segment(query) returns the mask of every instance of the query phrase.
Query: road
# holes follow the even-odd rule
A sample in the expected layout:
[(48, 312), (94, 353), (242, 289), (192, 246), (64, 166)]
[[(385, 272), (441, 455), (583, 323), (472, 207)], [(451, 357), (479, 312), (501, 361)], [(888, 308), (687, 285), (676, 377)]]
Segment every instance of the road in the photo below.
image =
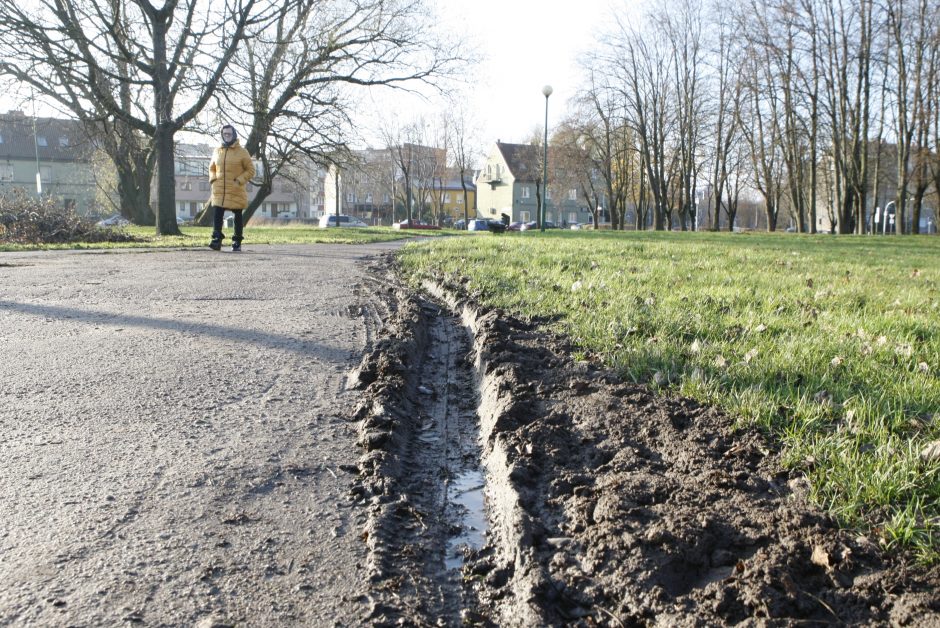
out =
[(0, 625), (189, 625), (214, 626), (353, 625), (365, 621), (370, 603), (364, 569), (366, 549), (360, 537), (366, 510), (349, 497), (358, 456), (355, 428), (346, 418), (359, 393), (346, 389), (346, 377), (381, 324), (381, 305), (362, 284), (363, 259), (399, 245), (256, 246), (240, 254), (202, 250), (175, 250), (0, 253)]

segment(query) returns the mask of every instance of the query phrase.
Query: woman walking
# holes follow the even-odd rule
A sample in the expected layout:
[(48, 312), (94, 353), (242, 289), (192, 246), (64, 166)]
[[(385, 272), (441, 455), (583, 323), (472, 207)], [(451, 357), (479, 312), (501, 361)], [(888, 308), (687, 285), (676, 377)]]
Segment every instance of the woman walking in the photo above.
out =
[(247, 207), (248, 201), (247, 185), (256, 172), (250, 155), (239, 143), (235, 128), (227, 123), (221, 130), (222, 145), (215, 150), (209, 169), (209, 180), (211, 187), (211, 202), (214, 213), (213, 233), (209, 246), (214, 250), (220, 250), (225, 236), (222, 230), (224, 212), (228, 210), (234, 213), (234, 233), (232, 239), (232, 250), (236, 252), (241, 250), (241, 243), (243, 239), (243, 210)]

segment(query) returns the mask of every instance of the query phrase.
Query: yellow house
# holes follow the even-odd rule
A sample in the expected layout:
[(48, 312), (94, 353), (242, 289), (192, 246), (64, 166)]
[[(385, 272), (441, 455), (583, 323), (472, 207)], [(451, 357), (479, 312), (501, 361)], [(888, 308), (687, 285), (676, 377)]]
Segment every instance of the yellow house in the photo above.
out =
[(473, 181), (474, 172), (465, 174), (466, 200), (459, 173), (451, 172), (449, 178), (436, 182), (434, 192), (441, 207), (441, 215), (445, 217), (445, 222), (449, 218), (450, 222), (464, 219), (466, 206), (466, 216), (472, 219), (476, 217), (476, 187)]

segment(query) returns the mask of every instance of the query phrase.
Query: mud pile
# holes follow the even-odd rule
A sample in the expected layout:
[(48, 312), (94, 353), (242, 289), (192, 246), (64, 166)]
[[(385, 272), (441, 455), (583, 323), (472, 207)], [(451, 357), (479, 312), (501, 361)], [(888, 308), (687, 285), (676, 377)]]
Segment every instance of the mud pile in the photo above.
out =
[[(642, 386), (628, 384), (593, 363), (572, 361), (569, 342), (496, 310), (484, 312), (459, 298), (459, 285), (437, 292), (450, 306), (397, 293), (389, 334), (363, 362), (360, 380), (366, 391), (358, 416), (364, 454), (360, 464), (359, 498), (371, 500), (374, 515), (366, 532), (372, 546), (376, 601), (371, 620), (378, 624), (623, 626), (786, 625), (940, 625), (939, 569), (925, 570), (884, 554), (870, 540), (839, 529), (830, 518), (804, 501), (802, 479), (784, 471), (774, 447), (757, 431), (732, 431), (733, 418), (687, 399), (661, 396)], [(429, 549), (444, 542), (448, 529), (430, 523), (430, 513), (417, 508), (412, 478), (424, 447), (414, 447), (423, 421), (414, 404), (421, 364), (439, 341), (427, 333), (436, 316), (452, 316), (455, 311), (474, 340), (464, 361), (473, 363), (478, 388), (477, 409), (490, 526), (484, 547), (469, 552), (458, 579), (438, 565), (441, 553)], [(451, 603), (431, 603), (429, 592), (457, 587), (437, 597)], [(443, 382), (424, 382), (437, 390)]]

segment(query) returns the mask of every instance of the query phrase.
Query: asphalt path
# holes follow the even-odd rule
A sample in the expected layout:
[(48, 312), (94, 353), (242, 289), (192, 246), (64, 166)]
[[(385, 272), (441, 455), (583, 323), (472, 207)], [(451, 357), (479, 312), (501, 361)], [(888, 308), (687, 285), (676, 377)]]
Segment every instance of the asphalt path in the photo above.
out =
[(383, 314), (363, 259), (400, 245), (247, 246), (243, 253), (179, 250), (0, 253), (0, 625), (355, 625), (365, 622), (371, 602), (364, 574), (366, 546), (360, 537), (367, 513), (349, 497), (358, 455), (355, 428), (346, 419), (359, 394), (346, 388), (346, 377), (380, 327)]

